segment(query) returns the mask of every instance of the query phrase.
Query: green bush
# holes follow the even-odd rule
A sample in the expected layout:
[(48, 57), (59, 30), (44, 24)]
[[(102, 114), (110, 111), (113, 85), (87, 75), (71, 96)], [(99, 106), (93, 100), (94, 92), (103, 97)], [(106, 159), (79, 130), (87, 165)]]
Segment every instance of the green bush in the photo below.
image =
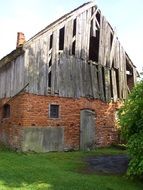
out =
[(121, 133), (123, 137), (127, 142), (127, 145), (129, 153), (131, 157), (131, 161), (130, 161), (128, 170), (127, 174), (130, 176), (135, 177), (143, 177), (143, 81), (137, 84), (137, 85), (133, 90), (131, 94), (130, 94), (128, 98), (125, 102), (123, 106), (119, 111), (119, 121), (121, 128)]
[(131, 160), (129, 164), (129, 168), (127, 174), (130, 176), (135, 177), (133, 176), (138, 176), (143, 177), (143, 133), (139, 134), (132, 135), (129, 139), (128, 144), (128, 150), (131, 157)]

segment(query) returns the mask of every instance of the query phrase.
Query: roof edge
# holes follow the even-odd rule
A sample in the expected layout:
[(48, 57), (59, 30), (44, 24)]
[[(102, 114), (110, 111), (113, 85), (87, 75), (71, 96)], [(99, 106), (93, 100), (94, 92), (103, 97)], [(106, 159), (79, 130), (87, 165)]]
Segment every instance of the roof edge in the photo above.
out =
[(11, 62), (16, 59), (16, 58), (24, 53), (23, 46), (19, 47), (14, 50), (10, 53), (3, 57), (0, 61), (0, 68), (1, 68), (10, 62)]

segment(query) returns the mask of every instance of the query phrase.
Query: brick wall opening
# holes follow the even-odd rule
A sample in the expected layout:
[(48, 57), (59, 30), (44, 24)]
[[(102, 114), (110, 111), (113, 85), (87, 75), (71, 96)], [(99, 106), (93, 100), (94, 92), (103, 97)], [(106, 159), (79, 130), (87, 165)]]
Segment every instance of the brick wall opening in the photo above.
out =
[(3, 107), (3, 118), (9, 118), (10, 116), (10, 105), (9, 104), (5, 104)]

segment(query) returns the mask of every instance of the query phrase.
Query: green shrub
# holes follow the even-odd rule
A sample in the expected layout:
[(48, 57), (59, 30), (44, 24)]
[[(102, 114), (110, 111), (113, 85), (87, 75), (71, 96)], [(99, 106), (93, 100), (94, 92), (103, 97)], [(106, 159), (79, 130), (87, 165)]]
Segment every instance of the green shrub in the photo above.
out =
[(129, 168), (127, 174), (130, 176), (135, 177), (137, 176), (142, 178), (143, 176), (143, 133), (139, 134), (136, 134), (131, 136), (128, 142), (128, 150), (131, 157), (131, 160), (129, 164)]
[(127, 174), (130, 176), (137, 177), (143, 177), (143, 81), (137, 84), (137, 85), (133, 90), (131, 94), (130, 94), (128, 98), (125, 102), (123, 106), (119, 111), (119, 121), (121, 128), (121, 133), (123, 137), (127, 142), (128, 148), (129, 153), (131, 157), (131, 161), (130, 161), (128, 170)]

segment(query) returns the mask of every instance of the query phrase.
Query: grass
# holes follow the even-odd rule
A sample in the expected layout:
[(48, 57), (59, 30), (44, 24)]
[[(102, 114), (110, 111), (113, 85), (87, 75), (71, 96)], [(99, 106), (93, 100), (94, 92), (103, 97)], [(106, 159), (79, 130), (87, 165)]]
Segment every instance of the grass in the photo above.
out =
[(44, 154), (28, 153), (27, 154), (21, 153), (16, 153), (11, 151), (0, 149), (0, 190), (143, 190), (143, 183), (136, 181), (132, 181), (128, 179), (124, 176), (113, 176), (90, 174), (92, 175), (79, 172), (81, 169), (85, 167), (85, 163), (83, 161), (85, 157), (90, 155), (113, 154), (118, 154), (125, 153), (125, 151), (118, 150), (112, 149), (98, 149), (92, 152), (79, 152), (57, 153), (48, 153)]

